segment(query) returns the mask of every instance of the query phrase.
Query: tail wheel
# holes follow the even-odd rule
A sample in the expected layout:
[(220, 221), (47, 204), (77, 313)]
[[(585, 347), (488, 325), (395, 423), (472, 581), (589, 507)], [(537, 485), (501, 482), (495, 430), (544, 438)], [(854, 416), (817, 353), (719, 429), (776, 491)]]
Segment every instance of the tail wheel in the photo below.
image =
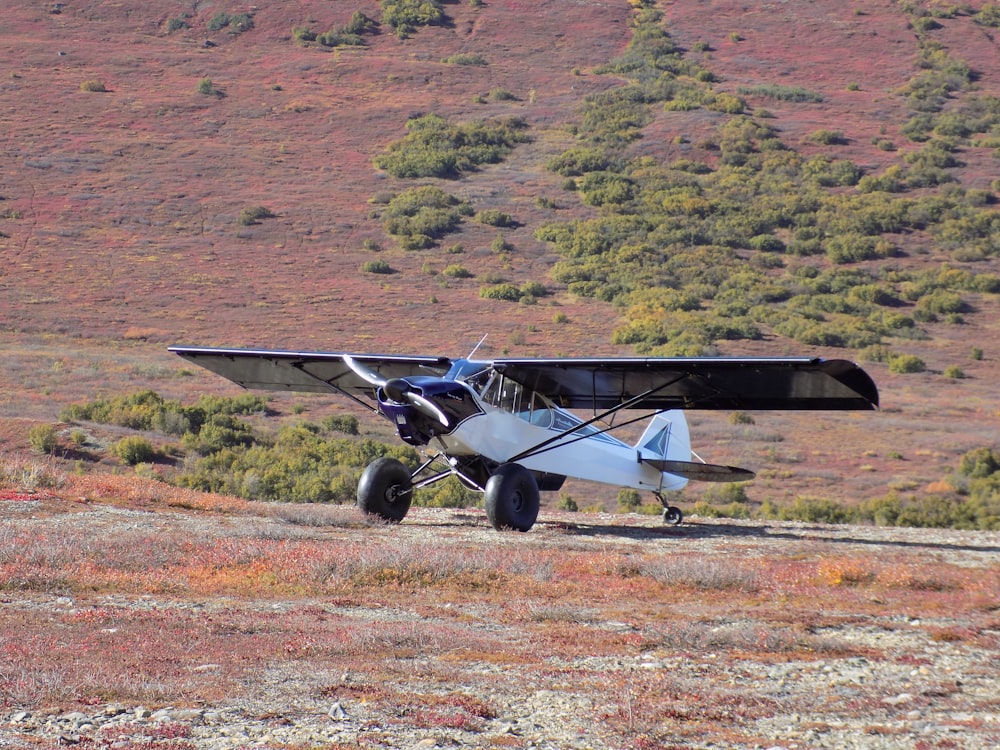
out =
[(413, 493), (412, 489), (413, 485), (410, 471), (406, 466), (396, 459), (385, 457), (373, 461), (363, 472), (357, 488), (357, 505), (367, 515), (372, 515), (393, 523), (401, 522), (410, 508)]
[(663, 520), (664, 524), (673, 525), (679, 525), (683, 520), (683, 514), (681, 510), (674, 506), (669, 506), (664, 509), (663, 516)]
[(523, 532), (528, 531), (536, 521), (540, 506), (540, 495), (537, 484), (532, 474), (520, 464), (509, 463), (500, 465), (485, 485), (485, 511), (492, 525), (496, 530), (512, 529)]

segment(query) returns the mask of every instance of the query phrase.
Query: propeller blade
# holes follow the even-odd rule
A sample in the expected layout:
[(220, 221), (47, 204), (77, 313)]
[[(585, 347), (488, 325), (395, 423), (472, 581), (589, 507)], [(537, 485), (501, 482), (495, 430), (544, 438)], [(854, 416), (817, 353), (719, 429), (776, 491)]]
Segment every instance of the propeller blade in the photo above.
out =
[(413, 392), (409, 391), (404, 394), (411, 404), (422, 413), (431, 418), (435, 419), (446, 428), (450, 426), (446, 415), (431, 401)]
[(372, 385), (379, 387), (384, 386), (387, 381), (376, 372), (357, 361), (351, 355), (343, 354), (342, 358), (344, 362), (356, 375)]

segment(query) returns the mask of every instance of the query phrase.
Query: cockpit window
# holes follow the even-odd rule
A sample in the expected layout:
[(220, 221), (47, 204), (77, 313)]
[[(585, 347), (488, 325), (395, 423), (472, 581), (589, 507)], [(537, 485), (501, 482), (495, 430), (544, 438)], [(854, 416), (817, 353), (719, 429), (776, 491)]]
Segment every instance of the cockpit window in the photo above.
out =
[(453, 365), (447, 376), (450, 379), (466, 382), (473, 390), (482, 395), (484, 387), (488, 384), (493, 373), (489, 363), (464, 360), (458, 360)]
[(557, 407), (539, 393), (527, 390), (520, 384), (494, 371), (480, 394), (484, 402), (508, 412), (533, 425), (557, 432), (570, 432), (574, 435), (591, 437), (611, 444), (620, 445), (619, 441), (592, 425), (581, 426), (583, 422), (578, 417)]

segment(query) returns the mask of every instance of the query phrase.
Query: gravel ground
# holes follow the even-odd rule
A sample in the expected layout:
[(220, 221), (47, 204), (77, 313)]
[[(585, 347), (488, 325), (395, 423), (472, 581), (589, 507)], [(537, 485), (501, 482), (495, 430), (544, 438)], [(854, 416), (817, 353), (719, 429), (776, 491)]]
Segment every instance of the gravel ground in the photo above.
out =
[[(306, 669), (301, 661), (263, 660), (241, 673), (242, 689), (212, 702), (179, 696), (157, 704), (8, 702), (0, 708), (0, 747), (192, 747), (226, 750), (243, 747), (522, 748), (682, 747), (783, 748), (1000, 748), (1000, 622), (994, 584), (988, 596), (973, 607), (918, 615), (881, 609), (875, 593), (870, 606), (847, 603), (829, 612), (804, 634), (817, 653), (808, 654), (750, 641), (784, 638), (780, 602), (742, 597), (737, 609), (722, 590), (675, 606), (670, 628), (662, 627), (650, 602), (637, 602), (634, 616), (607, 620), (608, 607), (559, 601), (537, 602), (528, 624), (496, 619), (494, 605), (474, 602), (458, 617), (453, 601), (370, 603), (311, 596), (261, 600), (225, 597), (209, 600), (159, 595), (0, 591), (5, 622), (48, 617), (56, 631), (67, 616), (89, 608), (194, 612), (209, 619), (231, 613), (292, 616), (308, 611), (354, 623), (438, 628), (462, 622), (477, 636), (501, 644), (526, 637), (524, 627), (574, 626), (581, 642), (645, 635), (637, 647), (530, 654), (517, 663), (481, 654), (454, 659), (446, 644), (413, 648), (397, 658), (381, 660), (381, 675), (391, 672), (398, 692), (471, 696), (491, 706), (472, 721), (416, 720), (420, 709), (368, 698), (374, 673), (322, 658)], [(512, 554), (524, 549), (639, 557), (649, 564), (676, 564), (679, 551), (709, 576), (745, 559), (878, 559), (890, 555), (896, 563), (971, 571), (970, 581), (998, 576), (999, 533), (697, 520), (666, 530), (647, 517), (545, 513), (545, 521), (528, 534), (496, 534), (479, 513), (416, 509), (398, 528), (294, 527), (274, 518), (238, 519), (173, 511), (149, 513), (92, 504), (72, 514), (44, 514), (27, 501), (0, 506), (0, 563), (12, 556), (9, 547), (19, 530), (43, 526), (53, 533), (83, 528), (100, 535), (123, 533), (137, 527), (185, 533), (235, 533), (355, 542), (369, 538), (373, 545), (399, 544), (400, 548), (493, 545)], [(187, 667), (203, 678), (223, 672), (223, 665), (206, 662)], [(17, 632), (0, 632), (0, 656), (17, 645)], [(0, 686), (11, 677), (0, 660)], [(677, 612), (689, 614), (690, 624), (678, 623)]]

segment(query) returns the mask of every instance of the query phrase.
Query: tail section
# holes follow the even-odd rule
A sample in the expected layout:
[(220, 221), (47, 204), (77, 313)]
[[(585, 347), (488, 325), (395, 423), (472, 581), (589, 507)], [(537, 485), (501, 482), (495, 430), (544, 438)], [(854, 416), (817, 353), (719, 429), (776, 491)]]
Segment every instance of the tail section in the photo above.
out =
[(671, 410), (655, 415), (635, 446), (641, 462), (648, 459), (690, 462), (692, 457), (689, 430), (683, 410)]
[(715, 465), (691, 461), (692, 456), (688, 426), (682, 410), (672, 410), (655, 415), (636, 445), (637, 457), (639, 462), (648, 464), (662, 472), (686, 479), (711, 482), (736, 482), (752, 480), (755, 476), (753, 472), (736, 467)]

